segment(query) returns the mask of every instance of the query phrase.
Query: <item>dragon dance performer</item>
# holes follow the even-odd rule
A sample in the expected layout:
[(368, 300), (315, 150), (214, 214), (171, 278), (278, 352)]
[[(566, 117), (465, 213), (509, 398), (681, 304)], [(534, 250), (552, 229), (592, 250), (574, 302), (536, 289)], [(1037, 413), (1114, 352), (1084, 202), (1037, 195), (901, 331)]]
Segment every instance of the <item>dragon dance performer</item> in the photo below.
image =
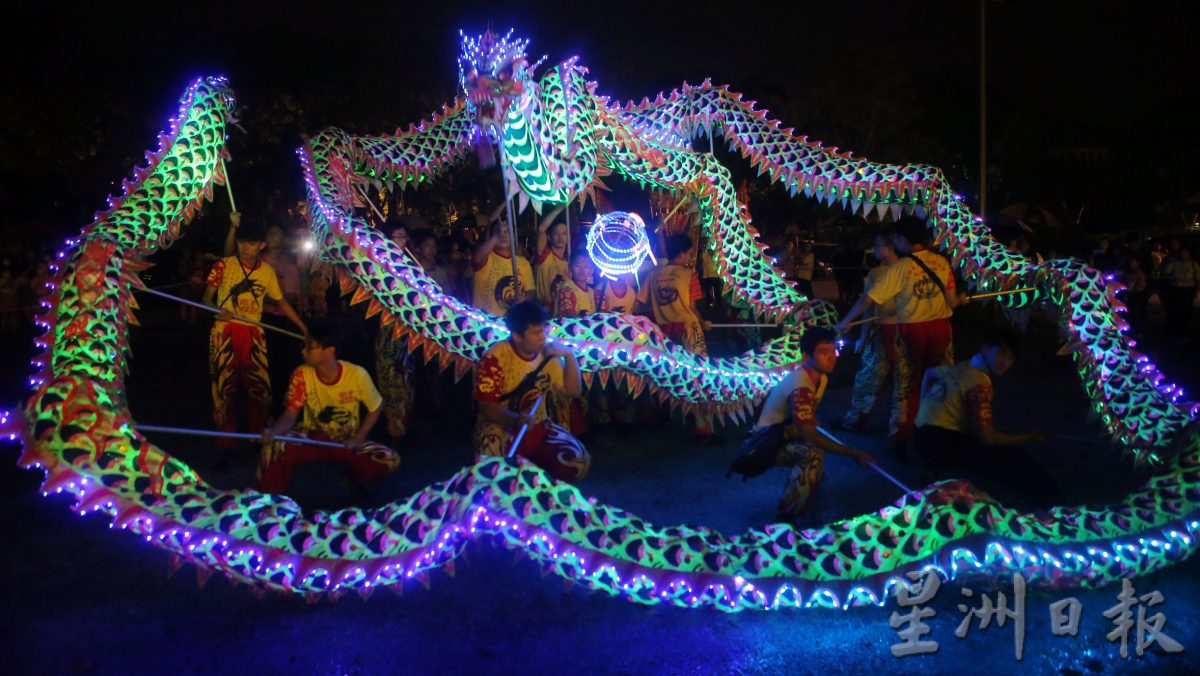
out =
[[(306, 332), (305, 325), (285, 298), (274, 270), (259, 257), (266, 244), (262, 229), (253, 225), (236, 227), (236, 254), (217, 260), (209, 273), (202, 301), (221, 310), (210, 333), (209, 364), (214, 421), (221, 431), (236, 431), (235, 399), (239, 390), (243, 390), (248, 400), (247, 410), (249, 429), (256, 433), (266, 425), (271, 401), (271, 391), (266, 342), (261, 327), (235, 320), (234, 315), (255, 321), (262, 319), (264, 298), (274, 301), (286, 317), (302, 331)], [(231, 438), (217, 441), (218, 448), (230, 448), (236, 444)]]
[[(635, 416), (634, 399), (631, 393), (619, 385), (615, 379), (604, 389), (593, 389), (594, 394), (589, 401), (590, 419), (599, 424), (616, 423), (627, 428), (633, 424)], [(596, 301), (600, 311), (629, 315), (634, 313), (637, 303), (637, 294), (636, 283), (632, 274), (622, 274), (613, 279), (602, 276), (596, 291)]]
[(548, 419), (544, 405), (532, 410), (539, 397), (554, 392), (570, 397), (579, 397), (582, 393), (582, 383), (577, 360), (570, 349), (546, 341), (545, 330), (549, 317), (544, 308), (532, 300), (515, 304), (503, 317), (511, 338), (492, 347), (476, 367), (474, 393), (479, 409), (474, 435), (476, 456), (503, 456), (508, 452), (519, 429), (526, 423), (529, 427), (515, 452), (561, 480), (581, 480), (590, 468), (591, 458), (583, 445), (564, 428)]
[[(878, 317), (877, 321), (862, 324), (860, 340), (856, 343), (856, 350), (862, 354), (860, 366), (855, 376), (849, 409), (843, 420), (843, 426), (850, 429), (861, 429), (875, 408), (879, 393), (894, 367), (894, 348), (897, 322), (894, 300), (876, 305), (864, 314)], [(897, 261), (898, 257), (891, 232), (881, 232), (875, 237), (874, 254), (880, 264), (867, 272), (867, 285), (875, 285), (888, 267)]]
[(1038, 467), (1029, 453), (1019, 444), (1040, 442), (1044, 437), (1039, 431), (1011, 433), (994, 428), (992, 412), (993, 389), (992, 378), (1008, 371), (1015, 362), (1018, 340), (1013, 331), (1001, 330), (985, 336), (979, 350), (968, 360), (927, 370), (922, 385), (922, 395), (917, 417), (916, 444), (918, 451), (926, 460), (929, 471), (937, 477), (951, 467), (963, 467), (1008, 486), (1044, 499), (1059, 494), (1052, 478)]
[[(474, 271), (472, 305), (493, 315), (502, 315), (517, 302), (533, 298), (535, 290), (533, 274), (529, 261), (515, 252), (506, 222), (497, 219), (492, 225), (487, 239), (479, 243), (473, 255)], [(516, 259), (519, 279), (515, 281), (521, 290), (519, 296), (514, 288), (512, 255), (517, 255)]]
[(806, 331), (801, 338), (801, 348), (804, 358), (799, 367), (787, 376), (771, 390), (755, 425), (751, 430), (727, 476), (735, 472), (755, 477), (775, 465), (790, 469), (778, 507), (781, 520), (790, 521), (802, 514), (813, 498), (824, 476), (825, 453), (833, 453), (850, 457), (864, 467), (874, 460), (871, 455), (838, 442), (819, 429), (815, 413), (821, 401), (838, 356), (834, 334), (826, 328), (813, 328)]
[[(407, 337), (397, 337), (391, 327), (384, 327), (381, 322), (375, 343), (376, 371), (384, 404), (384, 414), (390, 439), (393, 444), (409, 432), (414, 399), (415, 359), (409, 349)], [(408, 244), (412, 240), (406, 226), (397, 225), (389, 228), (388, 236), (406, 256), (413, 256)]]
[[(365, 438), (381, 416), (383, 400), (364, 368), (336, 358), (337, 331), (329, 320), (316, 320), (311, 328), (302, 351), (305, 363), (295, 370), (289, 383), (284, 414), (262, 433), (263, 447), (258, 476), (258, 489), (264, 492), (281, 493), (287, 488), (294, 466), (326, 460), (333, 460), (347, 465), (356, 484), (362, 488), (400, 467), (400, 457), (394, 450)], [(285, 434), (345, 443), (344, 448), (275, 442), (273, 436)], [(367, 416), (360, 420), (360, 406), (367, 408)]]
[(539, 222), (536, 243), (535, 266), (534, 275), (537, 300), (549, 310), (553, 308), (558, 286), (561, 282), (569, 277), (567, 251), (570, 235), (565, 221), (555, 222), (556, 217), (564, 210), (564, 206), (559, 206), (545, 215)]
[(577, 250), (570, 258), (569, 276), (558, 285), (554, 305), (554, 317), (577, 316), (596, 313), (596, 293), (593, 285), (595, 269), (587, 252), (583, 250)]
[[(589, 256), (585, 250), (579, 249), (570, 258), (569, 277), (558, 283), (553, 306), (553, 317), (572, 317), (592, 314), (596, 312), (595, 292), (592, 286), (595, 270)], [(588, 433), (589, 402), (587, 398), (564, 398), (551, 392), (546, 401), (552, 420), (567, 428), (577, 438)]]
[[(666, 237), (665, 244), (667, 263), (651, 272), (639, 295), (639, 301), (651, 308), (655, 320), (666, 336), (694, 354), (707, 356), (705, 332), (710, 323), (702, 319), (697, 304), (704, 298), (698, 277), (687, 264), (695, 260), (693, 239), (686, 234), (680, 233)], [(694, 436), (707, 442), (709, 437), (715, 437), (711, 421), (708, 417), (692, 413), (691, 429)]]
[(873, 306), (891, 301), (896, 303), (897, 335), (894, 342), (895, 380), (893, 407), (889, 423), (889, 437), (895, 445), (894, 450), (902, 459), (915, 433), (915, 419), (920, 401), (920, 384), (927, 368), (954, 363), (950, 319), (954, 307), (958, 304), (954, 281), (948, 261), (943, 257), (924, 248), (927, 235), (923, 222), (907, 217), (897, 222), (894, 244), (900, 258), (886, 269), (838, 324), (839, 332), (844, 331), (845, 325)]
[(596, 289), (597, 304), (601, 312), (612, 312), (622, 314), (634, 314), (637, 302), (637, 291), (632, 274), (618, 275), (615, 280), (603, 277)]

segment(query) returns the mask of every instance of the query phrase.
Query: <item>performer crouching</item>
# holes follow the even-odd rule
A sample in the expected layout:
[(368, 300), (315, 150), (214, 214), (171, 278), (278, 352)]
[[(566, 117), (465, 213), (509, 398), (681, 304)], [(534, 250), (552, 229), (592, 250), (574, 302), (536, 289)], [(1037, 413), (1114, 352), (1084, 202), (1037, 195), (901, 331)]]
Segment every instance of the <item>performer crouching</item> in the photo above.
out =
[(752, 429), (730, 471), (756, 476), (772, 465), (789, 468), (788, 480), (778, 506), (780, 520), (789, 521), (801, 515), (809, 504), (823, 478), (826, 452), (848, 456), (864, 467), (874, 460), (870, 454), (841, 444), (819, 429), (815, 413), (837, 361), (837, 350), (834, 333), (825, 328), (813, 328), (805, 332), (801, 340), (801, 348), (804, 358), (799, 368), (785, 377), (769, 394), (757, 423)]
[(507, 311), (503, 318), (511, 334), (509, 339), (492, 347), (476, 367), (474, 393), (479, 409), (474, 436), (476, 456), (505, 456), (523, 424), (529, 426), (516, 452), (559, 480), (580, 480), (587, 474), (591, 459), (584, 446), (563, 427), (547, 419), (545, 402), (533, 409), (536, 401), (551, 391), (570, 397), (581, 397), (582, 385), (578, 363), (570, 348), (546, 342), (545, 330), (549, 317), (545, 309), (534, 301), (522, 301)]
[[(383, 400), (364, 368), (336, 358), (336, 327), (328, 320), (317, 320), (310, 327), (302, 353), (305, 364), (294, 371), (288, 386), (284, 414), (262, 433), (263, 449), (258, 475), (260, 492), (281, 493), (287, 488), (294, 466), (325, 460), (333, 460), (347, 465), (356, 484), (362, 488), (400, 467), (400, 457), (396, 451), (365, 438), (380, 418)], [(275, 442), (274, 436), (283, 434), (344, 443), (343, 448)], [(367, 409), (367, 416), (360, 421), (360, 405)]]

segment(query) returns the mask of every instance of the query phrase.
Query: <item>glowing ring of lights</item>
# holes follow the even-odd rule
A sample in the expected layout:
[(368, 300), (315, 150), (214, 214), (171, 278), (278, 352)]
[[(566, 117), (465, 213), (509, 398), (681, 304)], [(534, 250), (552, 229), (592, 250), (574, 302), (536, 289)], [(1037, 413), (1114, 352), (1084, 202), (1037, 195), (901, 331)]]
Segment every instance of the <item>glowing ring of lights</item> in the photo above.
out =
[(586, 250), (592, 261), (602, 274), (614, 280), (621, 275), (634, 273), (641, 268), (647, 257), (653, 257), (644, 221), (637, 213), (616, 211), (599, 215), (586, 234)]

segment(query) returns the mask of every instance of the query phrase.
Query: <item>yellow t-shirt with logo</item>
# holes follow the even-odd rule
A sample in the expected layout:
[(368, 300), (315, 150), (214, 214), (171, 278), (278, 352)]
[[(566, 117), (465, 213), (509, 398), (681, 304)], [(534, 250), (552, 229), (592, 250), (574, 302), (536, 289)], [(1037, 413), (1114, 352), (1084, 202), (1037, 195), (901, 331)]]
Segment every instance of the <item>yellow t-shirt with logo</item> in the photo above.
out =
[[(883, 303), (878, 303), (875, 308), (876, 316), (880, 317), (878, 324), (897, 324), (895, 300), (891, 299)], [(876, 284), (886, 270), (887, 265), (881, 265), (870, 269), (867, 274), (867, 287), (869, 288)]]
[(675, 323), (688, 324), (699, 323), (699, 318), (694, 311), (693, 302), (702, 297), (699, 281), (693, 271), (681, 265), (668, 264), (654, 270), (643, 285), (641, 299), (652, 307), (656, 322), (660, 324)]
[(561, 277), (566, 280), (570, 277), (568, 261), (548, 247), (537, 258), (534, 273), (536, 294), (537, 300), (549, 309), (554, 303), (556, 289), (553, 284), (556, 278)]
[(717, 271), (713, 255), (707, 247), (700, 253), (700, 265), (703, 278), (708, 279), (719, 279), (719, 275)]
[(595, 293), (593, 289), (580, 287), (573, 279), (567, 278), (559, 285), (556, 303), (554, 309), (557, 317), (592, 314), (596, 312)]
[[(216, 260), (210, 271), (207, 281), (207, 285), (216, 289), (215, 301), (219, 309), (230, 311), (247, 319), (258, 321), (262, 319), (264, 298), (277, 302), (284, 297), (276, 274), (273, 268), (261, 259), (253, 268), (245, 268), (235, 255)], [(244, 325), (244, 322), (233, 322)]]
[(965, 432), (992, 425), (992, 405), (993, 393), (990, 375), (968, 360), (951, 365), (939, 366), (927, 371), (922, 385), (921, 400), (916, 420), (916, 426), (935, 426), (954, 431)]
[[(931, 321), (950, 317), (952, 312), (942, 292), (917, 263), (904, 256), (889, 266), (865, 292), (877, 305), (891, 301), (895, 303), (897, 322), (903, 324)], [(912, 253), (928, 266), (949, 292), (954, 293), (954, 282), (949, 263), (944, 257), (932, 252), (919, 248)]]
[(600, 310), (606, 312), (614, 312), (622, 314), (633, 314), (637, 293), (633, 285), (626, 280), (605, 280), (603, 284), (603, 294), (600, 300)]
[(760, 428), (780, 423), (785, 423), (785, 437), (791, 439), (801, 436), (800, 427), (819, 425), (814, 413), (822, 400), (829, 378), (815, 369), (801, 366), (783, 380), (769, 394), (757, 423)]
[[(527, 360), (517, 353), (510, 341), (506, 340), (489, 349), (476, 367), (473, 399), (482, 402), (501, 403), (514, 412), (528, 413), (538, 396), (551, 391), (558, 392), (563, 390), (564, 367), (561, 358), (551, 358), (538, 374), (530, 390), (522, 395), (515, 409), (502, 398), (521, 384), (527, 375), (538, 367), (544, 358), (540, 353)], [(544, 401), (534, 416), (535, 423), (546, 419), (546, 407)]]
[(306, 365), (295, 370), (289, 383), (286, 398), (286, 410), (290, 412), (303, 412), (299, 429), (309, 432), (320, 432), (335, 441), (344, 441), (353, 437), (360, 425), (360, 404), (365, 405), (368, 411), (375, 411), (383, 404), (383, 400), (366, 370), (354, 364), (338, 360), (339, 373), (335, 380), (329, 383), (322, 381), (314, 368)]
[[(492, 250), (482, 267), (476, 267), (474, 271), (473, 290), (473, 306), (494, 315), (503, 315), (515, 302), (512, 273), (512, 263), (510, 258)], [(517, 255), (517, 266), (521, 291), (522, 295), (535, 289), (532, 270), (528, 261), (523, 257)]]

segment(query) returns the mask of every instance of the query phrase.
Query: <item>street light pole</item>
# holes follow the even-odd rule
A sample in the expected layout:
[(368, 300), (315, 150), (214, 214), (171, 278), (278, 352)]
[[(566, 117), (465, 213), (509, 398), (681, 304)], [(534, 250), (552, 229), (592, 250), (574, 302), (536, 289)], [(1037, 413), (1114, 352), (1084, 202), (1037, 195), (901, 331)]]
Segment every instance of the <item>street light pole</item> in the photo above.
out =
[(980, 0), (980, 157), (979, 180), (979, 216), (986, 219), (987, 166), (986, 157), (987, 132), (986, 117), (986, 4), (988, 0)]

